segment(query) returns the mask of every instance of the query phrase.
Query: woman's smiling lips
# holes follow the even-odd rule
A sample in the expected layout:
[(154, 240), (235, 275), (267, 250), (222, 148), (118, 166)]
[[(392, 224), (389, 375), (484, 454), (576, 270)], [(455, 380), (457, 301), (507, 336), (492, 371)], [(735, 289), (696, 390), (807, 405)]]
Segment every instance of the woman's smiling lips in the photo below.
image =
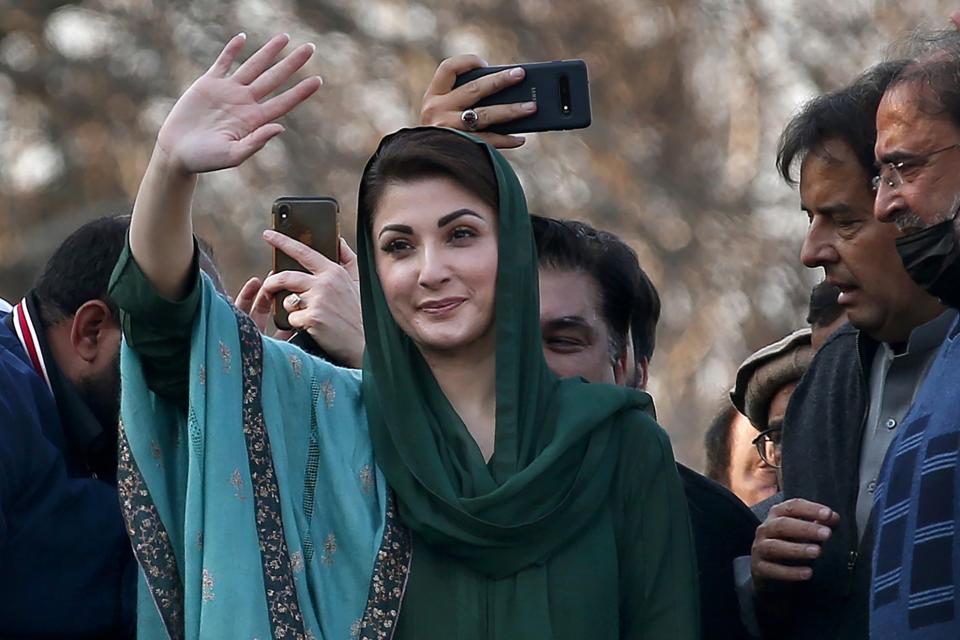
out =
[(434, 316), (438, 316), (447, 314), (459, 307), (467, 299), (463, 297), (451, 297), (442, 299), (426, 301), (418, 305), (417, 309), (426, 314)]

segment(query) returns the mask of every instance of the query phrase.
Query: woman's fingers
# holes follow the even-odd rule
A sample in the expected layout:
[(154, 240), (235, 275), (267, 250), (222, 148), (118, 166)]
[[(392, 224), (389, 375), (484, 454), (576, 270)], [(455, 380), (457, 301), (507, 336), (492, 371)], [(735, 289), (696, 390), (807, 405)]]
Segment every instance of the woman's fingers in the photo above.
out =
[(230, 167), (238, 166), (266, 145), (269, 140), (278, 135), (284, 131), (284, 127), (277, 123), (270, 123), (260, 127), (235, 143), (230, 150), (230, 157), (228, 163)]
[(234, 304), (236, 308), (247, 314), (254, 322), (261, 334), (265, 329), (270, 315), (272, 296), (263, 290), (263, 281), (259, 278), (253, 276), (243, 286), (237, 296)]
[(319, 273), (336, 264), (318, 251), (288, 236), (273, 230), (264, 230), (263, 239), (270, 245), (296, 261), (313, 274)]
[(536, 112), (537, 108), (536, 102), (531, 102), (494, 105), (483, 107), (476, 107), (472, 110), (477, 114), (477, 120), (473, 130), (468, 129), (461, 119), (461, 111), (441, 113), (441, 119), (430, 124), (463, 130), (480, 132), (492, 125), (508, 122), (529, 116)]
[(522, 136), (496, 134), (492, 133), (481, 133), (475, 134), (486, 142), (499, 149), (509, 149), (521, 147), (525, 142), (526, 138)]
[(261, 289), (266, 295), (273, 296), (282, 291), (289, 291), (302, 294), (311, 288), (316, 281), (316, 277), (311, 274), (295, 271), (282, 271), (266, 278), (263, 283)]
[(261, 104), (264, 121), (272, 121), (284, 116), (315, 93), (322, 86), (322, 79), (318, 76), (312, 76), (301, 81), (295, 86)]
[(477, 104), (481, 100), (523, 80), (526, 71), (521, 67), (514, 67), (478, 78), (452, 90), (446, 96), (447, 100), (452, 108), (461, 110), (469, 108)]
[(233, 75), (233, 79), (247, 86), (269, 68), (272, 63), (290, 40), (289, 35), (285, 34), (278, 34), (272, 38), (241, 65)]
[[(479, 78), (454, 89), (452, 88), (458, 75), (487, 64), (475, 55), (460, 55), (443, 61), (437, 70), (422, 103), (420, 124), (440, 126), (472, 132), (497, 148), (506, 149), (519, 147), (526, 141), (523, 137), (489, 133), (483, 133), (484, 129), (495, 124), (509, 122), (529, 116), (536, 112), (537, 106), (534, 101), (519, 103), (474, 107), (480, 100), (509, 86), (521, 82), (525, 75), (523, 67), (515, 67)], [(463, 112), (471, 107), (479, 117), (473, 129), (468, 129), (462, 119)]]
[(341, 236), (339, 240), (339, 260), (340, 264), (347, 272), (353, 282), (359, 281), (359, 271), (356, 253), (350, 247), (346, 240)]
[(246, 42), (246, 33), (240, 33), (235, 36), (227, 43), (210, 69), (210, 73), (220, 77), (224, 77), (228, 74), (233, 63)]
[(254, 95), (255, 99), (259, 100), (268, 95), (281, 86), (310, 60), (316, 48), (313, 43), (307, 43), (297, 48), (292, 52), (252, 81), (250, 88)]
[(473, 54), (461, 54), (444, 60), (440, 63), (428, 88), (425, 96), (448, 94), (453, 87), (457, 76), (474, 69), (489, 65), (478, 56)]
[(252, 311), (255, 298), (260, 289), (262, 283), (260, 279), (256, 277), (252, 277), (244, 284), (238, 293), (234, 302), (235, 307), (241, 311), (249, 315)]

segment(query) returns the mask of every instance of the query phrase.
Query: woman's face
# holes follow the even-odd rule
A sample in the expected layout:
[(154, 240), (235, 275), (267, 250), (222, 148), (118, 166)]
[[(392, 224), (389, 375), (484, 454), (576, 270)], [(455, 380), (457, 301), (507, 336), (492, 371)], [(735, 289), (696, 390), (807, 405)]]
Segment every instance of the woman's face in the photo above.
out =
[(427, 178), (411, 182), (389, 184), (382, 193), (373, 216), (373, 241), (376, 267), (389, 309), (398, 325), (423, 351), (436, 352), (459, 350), (486, 339), (492, 349), (495, 342), (494, 324), (496, 279), (498, 260), (496, 213), (492, 208), (450, 178)]

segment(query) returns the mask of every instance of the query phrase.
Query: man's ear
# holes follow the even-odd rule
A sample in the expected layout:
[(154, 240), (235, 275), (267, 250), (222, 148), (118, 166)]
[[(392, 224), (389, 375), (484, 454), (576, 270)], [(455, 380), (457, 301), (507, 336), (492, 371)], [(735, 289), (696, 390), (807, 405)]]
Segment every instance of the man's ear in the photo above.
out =
[(87, 363), (94, 363), (100, 354), (107, 330), (116, 327), (116, 322), (108, 305), (101, 300), (89, 300), (79, 307), (72, 320), (70, 335), (70, 342), (77, 355)]
[(627, 367), (628, 363), (627, 348), (626, 344), (620, 351), (616, 359), (613, 363), (614, 383), (618, 386), (624, 385), (627, 379)]
[(644, 355), (637, 364), (637, 388), (640, 390), (646, 390), (649, 379), (649, 358)]

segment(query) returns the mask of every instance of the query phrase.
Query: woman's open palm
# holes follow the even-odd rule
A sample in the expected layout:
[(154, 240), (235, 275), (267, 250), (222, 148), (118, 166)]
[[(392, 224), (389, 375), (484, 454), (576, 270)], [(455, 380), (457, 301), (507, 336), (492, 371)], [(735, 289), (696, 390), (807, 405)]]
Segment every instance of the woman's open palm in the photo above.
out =
[(286, 82), (313, 56), (313, 44), (303, 44), (274, 65), (270, 66), (290, 40), (286, 35), (275, 36), (231, 74), (231, 66), (245, 43), (246, 37), (242, 33), (229, 41), (212, 67), (192, 84), (176, 103), (158, 133), (158, 145), (178, 169), (186, 173), (200, 173), (238, 166), (265, 145), (269, 140), (283, 131), (283, 126), (275, 122), (319, 90), (321, 79), (315, 76), (304, 79), (293, 87), (271, 98), (265, 99)]

